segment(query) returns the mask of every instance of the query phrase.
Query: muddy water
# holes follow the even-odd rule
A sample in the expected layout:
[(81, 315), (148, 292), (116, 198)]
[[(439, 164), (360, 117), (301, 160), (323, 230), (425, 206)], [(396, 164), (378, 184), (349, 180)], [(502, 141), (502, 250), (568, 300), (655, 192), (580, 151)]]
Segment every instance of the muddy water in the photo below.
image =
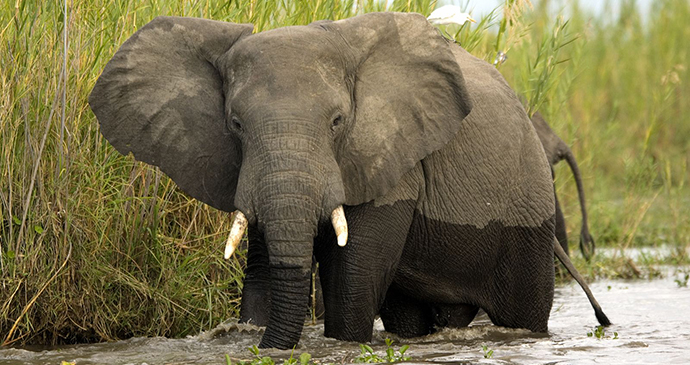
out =
[[(401, 340), (383, 331), (381, 324), (377, 323), (372, 347), (381, 355), (385, 349), (384, 339), (388, 337), (396, 340), (395, 348), (402, 343), (411, 345), (408, 351), (413, 363), (454, 363), (471, 362), (533, 364), (538, 363), (645, 363), (690, 364), (690, 288), (682, 288), (673, 280), (685, 277), (679, 270), (690, 272), (690, 268), (667, 268), (663, 279), (627, 281), (598, 281), (590, 285), (608, 316), (614, 324), (606, 330), (603, 338), (588, 337), (587, 333), (592, 332), (597, 322), (581, 289), (573, 284), (557, 287), (547, 334), (534, 334), (524, 330), (509, 329), (493, 326), (485, 315), (479, 317), (466, 329), (445, 329), (433, 335), (410, 340)], [(82, 364), (225, 364), (224, 354), (228, 354), (234, 359), (250, 359), (248, 347), (259, 342), (262, 330), (229, 322), (211, 331), (187, 339), (138, 338), (112, 343), (63, 347), (58, 349), (39, 351), (20, 349), (0, 349), (0, 364), (59, 364), (62, 360)], [(323, 325), (306, 326), (297, 352), (309, 352), (320, 362), (349, 363), (359, 354), (359, 345), (323, 338)], [(287, 358), (290, 352), (273, 350), (261, 352), (276, 358)], [(491, 359), (484, 359), (483, 345), (494, 352)]]

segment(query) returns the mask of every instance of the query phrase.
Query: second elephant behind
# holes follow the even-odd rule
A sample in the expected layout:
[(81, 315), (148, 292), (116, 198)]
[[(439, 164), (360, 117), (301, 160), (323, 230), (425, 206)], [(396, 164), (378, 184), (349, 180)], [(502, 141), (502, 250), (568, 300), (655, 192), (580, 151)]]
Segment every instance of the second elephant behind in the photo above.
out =
[[(540, 113), (536, 112), (531, 119), (533, 125), (542, 144), (553, 173), (553, 167), (563, 159), (567, 162), (573, 174), (575, 180), (578, 193), (581, 210), (582, 218), (580, 237), (580, 249), (584, 257), (589, 260), (595, 252), (595, 243), (589, 231), (584, 189), (579, 168), (574, 156), (571, 150), (565, 142), (553, 131)], [(568, 254), (568, 242), (564, 216), (557, 196), (555, 196), (556, 208), (556, 236), (564, 251)]]

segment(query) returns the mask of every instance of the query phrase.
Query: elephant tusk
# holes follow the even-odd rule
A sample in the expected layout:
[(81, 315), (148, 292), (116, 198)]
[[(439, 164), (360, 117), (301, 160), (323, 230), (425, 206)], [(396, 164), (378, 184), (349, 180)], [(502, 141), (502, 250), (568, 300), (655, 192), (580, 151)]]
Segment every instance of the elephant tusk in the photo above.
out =
[(235, 211), (233, 225), (231, 229), (230, 233), (226, 242), (224, 257), (225, 259), (229, 259), (240, 243), (248, 224), (247, 219), (240, 210)]
[(348, 230), (347, 223), (342, 205), (341, 205), (334, 209), (331, 215), (332, 224), (335, 230), (337, 236), (338, 244), (341, 247), (345, 246), (347, 242), (348, 236)]

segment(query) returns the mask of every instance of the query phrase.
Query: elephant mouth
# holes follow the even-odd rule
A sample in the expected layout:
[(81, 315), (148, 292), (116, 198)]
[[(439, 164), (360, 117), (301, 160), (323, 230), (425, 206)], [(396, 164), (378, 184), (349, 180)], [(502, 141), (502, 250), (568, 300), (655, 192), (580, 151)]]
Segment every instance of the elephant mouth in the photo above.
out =
[[(224, 253), (224, 258), (229, 259), (237, 248), (238, 247), (246, 229), (248, 224), (247, 218), (245, 216), (239, 209), (234, 212), (234, 219), (233, 224), (226, 242)], [(336, 233), (338, 245), (342, 247), (346, 245), (348, 237), (348, 230), (347, 221), (344, 212), (343, 206), (340, 205), (331, 212), (331, 222)]]

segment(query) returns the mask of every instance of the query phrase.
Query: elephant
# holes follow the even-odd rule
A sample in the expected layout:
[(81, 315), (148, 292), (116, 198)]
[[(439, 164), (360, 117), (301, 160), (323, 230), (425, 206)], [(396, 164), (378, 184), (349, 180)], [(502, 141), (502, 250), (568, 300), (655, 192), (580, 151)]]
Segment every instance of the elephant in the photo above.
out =
[[(571, 150), (565, 142), (553, 131), (540, 113), (536, 112), (531, 119), (533, 125), (542, 144), (553, 173), (553, 166), (562, 160), (566, 160), (573, 174), (576, 183), (582, 216), (582, 220), (580, 238), (580, 251), (588, 261), (595, 252), (595, 243), (589, 231), (587, 220), (587, 215), (584, 191), (579, 167)], [(555, 197), (556, 211), (556, 237), (566, 253), (568, 253), (568, 242), (564, 216), (556, 195)]]
[[(554, 254), (569, 264), (554, 236), (554, 189), (545, 155), (527, 115), (514, 92), (494, 68), (446, 40), (419, 13), (367, 13), (341, 21), (323, 21), (253, 33), (252, 25), (183, 17), (157, 17), (134, 33), (108, 62), (88, 98), (104, 137), (121, 153), (159, 167), (187, 194), (221, 210), (235, 213), (225, 257), (229, 257), (246, 227), (249, 240), (240, 318), (266, 327), (259, 347), (292, 348), (298, 343), (302, 330), (313, 259), (318, 261), (325, 308), (324, 335), (344, 341), (370, 342), (375, 315), (379, 313), (387, 330), (407, 337), (428, 334), (440, 309), (459, 326), (481, 307), (496, 325), (546, 332), (554, 291)], [(611, 323), (584, 284), (600, 324)]]

